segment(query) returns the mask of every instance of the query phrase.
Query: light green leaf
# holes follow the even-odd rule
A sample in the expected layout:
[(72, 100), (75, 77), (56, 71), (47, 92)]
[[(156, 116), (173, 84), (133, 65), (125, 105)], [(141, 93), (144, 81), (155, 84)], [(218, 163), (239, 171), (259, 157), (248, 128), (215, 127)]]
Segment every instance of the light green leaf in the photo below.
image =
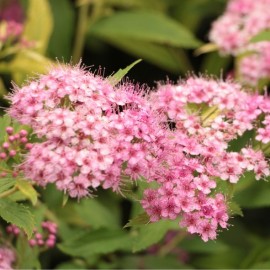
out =
[(14, 185), (16, 181), (14, 178), (0, 178), (0, 195), (3, 192), (7, 191), (9, 189), (14, 186)]
[(270, 30), (265, 30), (252, 37), (250, 41), (250, 42), (254, 43), (264, 41), (270, 41)]
[(179, 229), (179, 226), (176, 221), (166, 220), (161, 220), (159, 221), (154, 223), (150, 223), (146, 225), (142, 225), (138, 231), (138, 235), (134, 238), (133, 247), (133, 251), (136, 252), (144, 249), (156, 243), (157, 243), (164, 237), (168, 230), (175, 229)]
[(32, 214), (28, 208), (22, 204), (20, 204), (16, 203), (9, 199), (5, 198), (1, 198), (0, 201), (0, 215), (4, 220), (17, 226), (23, 229), (26, 233), (29, 239), (31, 237), (34, 227), (34, 218)]
[(106, 207), (96, 199), (84, 199), (79, 203), (74, 206), (76, 212), (87, 224), (91, 225), (94, 229), (105, 228), (119, 228), (119, 221), (118, 219), (110, 209), (111, 208)]
[(186, 48), (196, 48), (201, 44), (193, 35), (190, 31), (178, 22), (157, 12), (141, 11), (130, 11), (126, 12), (118, 12), (111, 16), (99, 21), (90, 27), (88, 33), (98, 36), (105, 39), (129, 39), (147, 42), (151, 42), (161, 44), (165, 46), (170, 46)]
[(108, 79), (113, 86), (115, 85), (122, 80), (125, 75), (137, 64), (143, 60), (139, 59), (138, 60), (134, 62), (125, 68), (124, 69), (120, 69), (113, 75), (108, 78)]
[(136, 226), (144, 225), (149, 223), (149, 217), (146, 212), (142, 213), (133, 218), (134, 219), (129, 220), (129, 221), (124, 227), (124, 228)]
[(120, 250), (126, 251), (130, 250), (131, 246), (131, 237), (127, 233), (122, 230), (112, 230), (98, 229), (100, 230), (95, 230), (88, 232), (86, 232), (78, 237), (70, 241), (67, 241), (59, 245), (60, 250), (70, 255), (80, 257), (86, 258), (94, 254), (104, 254), (115, 251)]
[(28, 2), (27, 15), (27, 19), (25, 25), (23, 36), (26, 40), (35, 42), (36, 50), (41, 53), (44, 54), (46, 51), (51, 33), (53, 28), (53, 20), (50, 8), (49, 2), (46, 0), (29, 0)]
[(38, 194), (37, 192), (29, 182), (25, 180), (19, 179), (16, 182), (16, 186), (26, 197), (27, 198), (31, 201), (33, 205), (36, 205), (38, 198)]
[(232, 216), (238, 215), (242, 217), (244, 216), (241, 208), (237, 203), (232, 201), (232, 202), (229, 203), (229, 214)]
[(16, 264), (17, 262), (17, 269), (41, 269), (41, 267), (40, 263), (38, 259), (39, 254), (38, 249), (37, 247), (30, 247), (30, 246), (27, 239), (23, 236), (19, 236), (17, 242), (16, 240), (17, 259)]

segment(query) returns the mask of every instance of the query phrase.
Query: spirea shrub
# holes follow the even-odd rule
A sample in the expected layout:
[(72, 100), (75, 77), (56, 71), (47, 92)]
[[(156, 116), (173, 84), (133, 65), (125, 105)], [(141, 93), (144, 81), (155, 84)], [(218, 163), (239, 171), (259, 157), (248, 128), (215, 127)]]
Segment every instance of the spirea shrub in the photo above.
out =
[[(60, 65), (51, 69), (47, 75), (43, 75), (20, 88), (15, 86), (13, 94), (9, 96), (11, 106), (7, 113), (22, 124), (29, 125), (40, 141), (33, 144), (19, 168), (26, 178), (43, 187), (52, 182), (57, 188), (73, 198), (80, 198), (92, 195), (99, 186), (121, 194), (121, 187), (128, 181), (136, 181), (142, 178), (149, 183), (155, 182), (157, 187), (145, 189), (141, 204), (153, 223), (161, 219), (180, 219), (179, 226), (187, 228), (188, 232), (199, 234), (204, 241), (216, 238), (218, 227), (227, 228), (229, 216), (228, 206), (230, 199), (218, 189), (219, 181), (226, 181), (233, 186), (246, 171), (253, 171), (257, 180), (262, 179), (269, 175), (268, 163), (258, 145), (269, 141), (268, 124), (270, 102), (268, 98), (247, 92), (237, 83), (202, 77), (191, 77), (176, 84), (161, 84), (153, 91), (128, 83), (119, 83), (113, 86), (109, 79), (92, 73), (78, 66), (68, 66)], [(237, 152), (230, 150), (230, 142), (252, 129), (257, 130), (256, 141), (253, 145), (249, 142)], [(257, 128), (261, 116), (265, 117), (262, 128)]]

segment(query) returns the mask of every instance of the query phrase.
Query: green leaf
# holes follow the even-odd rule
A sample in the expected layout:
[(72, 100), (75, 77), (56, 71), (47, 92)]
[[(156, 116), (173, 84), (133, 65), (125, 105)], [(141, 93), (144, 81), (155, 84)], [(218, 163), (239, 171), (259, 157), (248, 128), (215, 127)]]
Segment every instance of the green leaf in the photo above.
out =
[(133, 218), (134, 219), (129, 220), (129, 221), (124, 227), (124, 228), (136, 226), (144, 225), (149, 223), (149, 217), (146, 212), (142, 213)]
[(233, 216), (238, 215), (242, 217), (244, 216), (241, 208), (237, 203), (232, 201), (232, 202), (229, 203), (229, 212), (230, 216)]
[(177, 54), (176, 48), (169, 48), (162, 45), (133, 39), (122, 38), (120, 39), (108, 38), (105, 40), (124, 51), (149, 62), (161, 68), (177, 74), (181, 72), (185, 72), (187, 70), (187, 66), (183, 63)]
[(43, 54), (45, 53), (48, 45), (49, 40), (53, 27), (53, 21), (49, 3), (47, 0), (40, 0), (38, 1), (34, 0), (29, 0), (28, 3), (27, 14), (27, 18), (26, 22), (24, 26), (24, 31), (23, 36), (26, 40), (35, 42), (35, 46), (37, 51)]
[(105, 228), (112, 228), (114, 229), (119, 228), (119, 221), (112, 211), (111, 211), (109, 207), (106, 207), (100, 202), (96, 199), (84, 199), (79, 203), (74, 206), (76, 212), (87, 224), (91, 225), (94, 229)]
[(120, 261), (119, 259), (119, 264), (117, 268), (118, 269), (141, 269), (143, 265), (143, 269), (191, 269), (193, 268), (189, 266), (184, 264), (177, 256), (173, 256), (170, 254), (165, 257), (164, 257), (153, 255), (129, 256), (122, 257)]
[(122, 80), (125, 75), (137, 64), (143, 60), (139, 59), (137, 60), (125, 68), (124, 69), (120, 69), (113, 75), (108, 78), (111, 84), (114, 85), (115, 85)]
[(104, 39), (128, 39), (161, 44), (165, 46), (169, 46), (185, 48), (196, 48), (201, 44), (193, 35), (190, 31), (178, 22), (157, 12), (135, 11), (129, 11), (125, 12), (118, 12), (113, 15), (99, 21), (90, 27), (88, 33), (98, 36)]
[(16, 181), (14, 178), (0, 178), (0, 195), (3, 192), (7, 191), (9, 189), (14, 186), (14, 185)]
[(58, 245), (61, 251), (70, 255), (80, 257), (86, 258), (94, 254), (104, 254), (115, 251), (120, 250), (126, 251), (130, 250), (131, 246), (131, 237), (127, 233), (122, 230), (112, 230), (98, 229), (100, 230), (95, 230), (88, 232), (84, 232), (83, 234), (76, 238)]
[(258, 181), (254, 180), (253, 184), (235, 194), (234, 199), (241, 207), (250, 208), (265, 207), (269, 207), (270, 205), (270, 183), (262, 180)]
[(41, 269), (41, 266), (39, 261), (38, 258), (39, 253), (38, 252), (38, 248), (36, 247), (30, 247), (30, 246), (27, 239), (23, 236), (21, 234), (18, 238), (17, 242), (16, 240), (17, 260), (17, 267), (15, 268), (22, 269)]
[(228, 250), (229, 250), (229, 246), (219, 240), (215, 241), (212, 241), (204, 242), (198, 237), (188, 236), (190, 237), (187, 237), (181, 241), (181, 248), (182, 248), (187, 251), (192, 253), (211, 254), (215, 254), (225, 252)]
[(154, 223), (150, 223), (146, 225), (142, 225), (138, 231), (138, 235), (134, 238), (133, 247), (133, 252), (136, 252), (144, 249), (156, 243), (157, 243), (164, 237), (168, 230), (175, 229), (179, 229), (179, 227), (176, 221), (166, 220), (161, 220), (159, 221)]
[(29, 239), (31, 237), (34, 227), (34, 218), (32, 214), (29, 209), (25, 206), (21, 204), (16, 203), (11, 200), (7, 198), (1, 198), (0, 201), (0, 215), (4, 220), (17, 226), (23, 229), (26, 233)]
[(18, 179), (16, 182), (16, 186), (26, 197), (27, 198), (31, 201), (33, 205), (36, 205), (38, 198), (38, 194), (36, 190), (33, 187), (28, 181), (22, 179)]
[[(73, 34), (75, 23), (75, 10), (69, 0), (49, 0), (53, 15), (54, 23), (53, 31), (50, 40), (48, 50), (49, 55), (53, 59), (57, 57), (63, 58), (67, 61), (70, 61), (71, 49)], [(61, 16), (58, 15), (61, 14)]]
[(200, 71), (204, 73), (206, 72), (209, 74), (219, 76), (227, 71), (227, 67), (228, 67), (231, 61), (231, 58), (229, 57), (221, 57), (218, 52), (213, 52), (204, 56), (204, 59), (201, 66)]
[(265, 30), (252, 37), (250, 41), (250, 42), (254, 43), (264, 41), (270, 41), (270, 30)]

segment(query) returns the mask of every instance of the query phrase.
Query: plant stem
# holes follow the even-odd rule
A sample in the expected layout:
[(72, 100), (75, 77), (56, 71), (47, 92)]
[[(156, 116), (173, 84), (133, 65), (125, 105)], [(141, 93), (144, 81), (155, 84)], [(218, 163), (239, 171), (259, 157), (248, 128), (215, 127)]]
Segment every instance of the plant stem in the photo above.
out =
[(88, 15), (89, 5), (83, 5), (79, 7), (78, 18), (77, 28), (76, 31), (75, 42), (72, 57), (73, 55), (73, 59), (74, 63), (78, 63), (79, 62), (82, 55), (84, 45), (85, 41), (85, 34), (87, 29)]
[(0, 198), (4, 198), (9, 196), (10, 195), (11, 195), (17, 191), (18, 189), (15, 185), (14, 187), (4, 192), (3, 192), (0, 194)]

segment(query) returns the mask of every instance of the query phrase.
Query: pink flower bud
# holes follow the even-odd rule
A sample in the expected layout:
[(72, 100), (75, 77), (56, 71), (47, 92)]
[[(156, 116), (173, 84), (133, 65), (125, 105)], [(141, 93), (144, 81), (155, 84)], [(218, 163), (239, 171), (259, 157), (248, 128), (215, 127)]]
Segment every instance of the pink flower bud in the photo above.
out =
[(25, 130), (21, 130), (19, 133), (21, 137), (24, 137), (28, 135), (28, 132)]
[(19, 134), (15, 134), (14, 136), (15, 140), (17, 140), (21, 137), (20, 136)]
[(4, 142), (2, 145), (2, 146), (4, 149), (8, 149), (10, 146), (11, 145), (7, 142)]
[(16, 140), (15, 136), (11, 135), (11, 137), (10, 135), (8, 139), (11, 143), (12, 142)]
[(28, 139), (26, 137), (22, 137), (20, 140), (20, 142), (24, 144), (27, 143)]
[(10, 150), (9, 155), (11, 157), (13, 157), (18, 153), (14, 150)]
[(28, 142), (25, 146), (25, 147), (27, 150), (31, 150), (33, 146), (33, 144), (29, 143)]
[(5, 152), (1, 152), (0, 155), (0, 159), (6, 159), (7, 158), (7, 154)]
[(6, 129), (7, 134), (11, 135), (13, 132), (13, 128), (10, 126), (9, 125)]
[(37, 244), (36, 240), (34, 239), (30, 239), (29, 241), (29, 245), (32, 247), (36, 246)]

